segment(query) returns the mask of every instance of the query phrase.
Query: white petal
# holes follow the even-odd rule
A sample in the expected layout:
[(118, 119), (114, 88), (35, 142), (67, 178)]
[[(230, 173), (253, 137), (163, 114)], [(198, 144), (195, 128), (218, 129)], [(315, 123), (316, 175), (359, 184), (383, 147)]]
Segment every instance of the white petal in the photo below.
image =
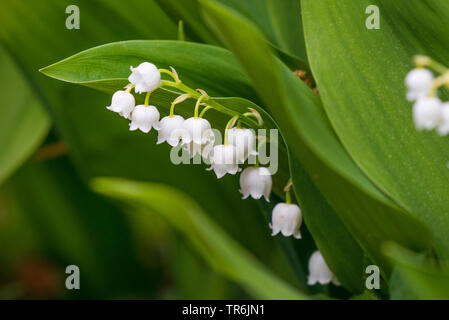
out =
[(331, 282), (334, 277), (333, 273), (331, 271), (328, 267), (322, 255), (319, 251), (315, 251), (311, 256), (309, 260), (309, 265), (308, 263), (309, 271), (308, 284), (313, 285), (318, 282), (323, 285)]
[(437, 98), (429, 98), (421, 98), (417, 100), (413, 107), (413, 116), (416, 127), (420, 130), (425, 129), (430, 130), (436, 127), (440, 123), (441, 119), (441, 101)]

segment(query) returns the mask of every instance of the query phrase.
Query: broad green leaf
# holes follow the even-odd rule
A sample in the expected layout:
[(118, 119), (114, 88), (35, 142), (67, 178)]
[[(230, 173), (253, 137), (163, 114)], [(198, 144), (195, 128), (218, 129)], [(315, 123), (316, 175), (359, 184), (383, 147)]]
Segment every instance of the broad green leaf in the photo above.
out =
[(48, 133), (50, 122), (48, 117), (39, 100), (36, 96), (32, 89), (28, 87), (26, 81), (4, 48), (0, 46), (0, 70), (2, 70), (0, 77), (0, 95), (3, 99), (0, 103), (0, 111), (2, 115), (0, 118), (0, 143), (1, 147), (0, 158), (0, 184), (4, 182), (32, 153), (40, 144)]
[[(429, 248), (430, 238), (426, 229), (377, 189), (355, 164), (346, 152), (331, 128), (324, 115), (319, 98), (299, 79), (295, 76), (278, 60), (273, 57), (256, 29), (243, 18), (212, 1), (202, 1), (209, 21), (216, 31), (232, 50), (252, 79), (266, 106), (278, 123), (290, 149), (298, 158), (317, 187), (338, 215), (337, 224), (324, 231), (326, 238), (338, 232), (345, 233), (347, 228), (372, 260), (379, 265), (385, 274), (390, 274), (390, 265), (380, 251), (380, 244), (389, 239), (416, 249), (425, 250)], [(314, 214), (306, 209), (304, 213), (308, 227), (317, 240), (318, 246), (329, 263), (338, 276), (345, 274), (342, 265), (338, 264), (337, 256), (344, 256), (348, 253), (342, 251), (346, 246), (341, 243), (335, 245), (325, 238), (320, 239), (318, 231), (325, 227), (321, 224), (315, 225), (307, 216)], [(302, 183), (301, 178), (293, 175), (297, 195), (301, 203), (305, 198), (296, 186)], [(353, 270), (353, 274), (360, 274), (358, 268)], [(360, 261), (354, 260), (354, 265), (360, 266)]]
[(396, 300), (413, 300), (417, 299), (440, 300), (445, 300), (449, 299), (449, 270), (447, 264), (443, 267), (434, 260), (427, 258), (422, 255), (418, 255), (393, 243), (390, 243), (384, 247), (384, 253), (394, 262), (394, 270), (392, 274), (391, 281), (390, 298)]
[[(246, 76), (241, 70), (230, 52), (222, 48), (189, 42), (157, 40), (137, 40), (111, 43), (86, 50), (40, 70), (44, 74), (60, 80), (96, 87), (109, 86), (107, 89), (113, 88), (117, 89), (117, 80), (122, 80), (125, 85), (130, 72), (130, 66), (136, 66), (144, 61), (150, 61), (160, 68), (167, 68), (171, 65), (175, 68), (183, 82), (190, 86), (194, 85), (200, 88), (207, 88), (207, 93), (212, 96), (220, 95), (224, 96), (235, 95), (246, 98), (256, 96)], [(112, 84), (109, 80), (115, 80)], [(96, 82), (101, 82), (98, 86)]]
[[(374, 1), (366, 0), (360, 1), (304, 0), (302, 4), (306, 43), (313, 72), (317, 82), (326, 112), (343, 145), (362, 171), (384, 192), (413, 216), (424, 222), (432, 232), (438, 251), (442, 258), (449, 258), (449, 197), (449, 171), (446, 166), (449, 159), (449, 139), (439, 137), (435, 132), (419, 132), (413, 127), (411, 103), (405, 100), (404, 77), (413, 67), (411, 62), (413, 54), (426, 54), (439, 59), (447, 58), (448, 42), (442, 40), (448, 38), (449, 32), (445, 26), (449, 17), (449, 7), (447, 1)], [(367, 5), (377, 5), (380, 10), (380, 30), (366, 29), (365, 24)], [(384, 220), (385, 224), (392, 221)]]
[[(315, 183), (309, 183), (309, 175), (304, 169), (302, 164), (298, 161), (299, 157), (291, 152), (290, 165), (297, 197), (303, 209), (305, 221), (319, 248), (323, 253), (327, 261), (344, 285), (354, 291), (362, 290), (362, 284), (360, 278), (353, 275), (362, 275), (362, 251), (354, 240), (321, 193), (316, 187)], [(245, 47), (252, 48), (251, 53), (255, 51), (268, 50), (266, 43), (260, 38), (258, 33), (254, 34), (242, 20), (224, 7), (205, 2), (206, 16), (210, 15), (210, 20), (216, 23), (221, 35), (226, 39), (238, 58), (242, 59), (242, 65), (252, 68), (260, 68), (260, 74), (254, 77), (264, 77), (254, 82), (263, 98), (277, 87), (275, 81), (277, 75), (268, 67), (273, 64), (274, 60), (270, 54), (247, 55), (241, 51)], [(288, 144), (291, 151), (298, 150), (298, 142), (295, 136)], [(281, 99), (275, 102), (267, 100), (267, 106), (269, 109), (271, 103), (279, 110)], [(225, 22), (228, 18), (236, 26), (235, 30), (226, 30), (230, 25)], [(281, 127), (281, 132), (284, 136), (289, 131), (285, 131), (285, 125)], [(289, 116), (285, 114), (277, 119), (281, 120)], [(229, 34), (222, 33), (223, 31), (230, 32)], [(248, 61), (257, 58), (257, 61)], [(290, 137), (285, 136), (288, 142)], [(232, 32), (232, 37), (227, 38)], [(255, 75), (249, 73), (250, 77)], [(245, 46), (241, 45), (246, 42)]]
[(268, 12), (278, 44), (283, 50), (302, 59), (303, 61), (307, 61), (306, 51), (301, 18), (301, 6), (299, 0), (265, 0), (267, 3), (268, 9), (267, 7)]
[[(301, 24), (300, 15), (299, 1), (295, 3), (295, 0), (282, 1), (260, 0), (248, 0), (244, 1), (236, 0), (219, 0), (224, 4), (236, 10), (258, 25), (264, 32), (269, 41), (270, 46), (277, 51), (280, 57), (292, 70), (296, 70), (300, 69), (310, 71), (307, 62)], [(174, 21), (186, 21), (187, 25), (186, 29), (190, 36), (190, 40), (200, 40), (206, 43), (217, 45), (220, 43), (206, 25), (203, 21), (199, 11), (199, 4), (198, 0), (187, 0), (183, 1), (173, 0), (156, 0), (159, 4)], [(289, 32), (292, 27), (294, 32)]]
[(185, 32), (189, 40), (196, 41), (201, 41), (210, 44), (218, 45), (218, 42), (214, 35), (205, 26), (200, 16), (197, 4), (197, 0), (185, 0), (181, 1), (175, 0), (155, 0), (158, 4), (175, 23), (179, 21), (183, 22)]
[(171, 225), (182, 233), (190, 241), (213, 268), (242, 285), (254, 297), (262, 299), (307, 299), (304, 295), (285, 282), (274, 275), (229, 236), (205, 214), (195, 201), (185, 194), (171, 187), (153, 183), (144, 183), (115, 178), (96, 178), (92, 184), (93, 189), (100, 193), (120, 199), (134, 206), (141, 206), (164, 216)]

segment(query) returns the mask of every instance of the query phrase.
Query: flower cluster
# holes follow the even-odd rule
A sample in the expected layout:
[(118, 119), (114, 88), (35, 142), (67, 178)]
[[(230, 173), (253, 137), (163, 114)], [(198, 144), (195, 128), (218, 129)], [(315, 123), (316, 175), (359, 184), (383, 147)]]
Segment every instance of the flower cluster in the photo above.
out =
[[(113, 94), (111, 104), (108, 109), (131, 121), (129, 126), (129, 130), (139, 130), (147, 134), (152, 128), (158, 131), (157, 145), (165, 142), (174, 147), (181, 146), (193, 157), (198, 154), (209, 161), (211, 165), (207, 170), (213, 170), (218, 180), (227, 174), (234, 175), (241, 170), (241, 166), (251, 157), (256, 157), (255, 166), (247, 166), (240, 174), (240, 192), (245, 200), (250, 196), (255, 199), (263, 198), (269, 202), (272, 185), (272, 177), (268, 168), (259, 166), (258, 160), (258, 151), (255, 147), (257, 138), (253, 129), (241, 127), (250, 120), (258, 126), (264, 122), (256, 110), (249, 108), (250, 112), (240, 114), (216, 104), (210, 98), (205, 91), (200, 89), (194, 90), (182, 83), (175, 69), (159, 69), (153, 64), (145, 61), (135, 68), (131, 67), (131, 74), (128, 79), (130, 83), (126, 86), (126, 90), (119, 90)], [(302, 221), (302, 215), (299, 206), (291, 203), (290, 189), (291, 183), (286, 187), (286, 203), (279, 203), (273, 208), (271, 227), (273, 236), (280, 233), (284, 236), (292, 236), (297, 239), (301, 238), (300, 229)], [(164, 85), (175, 88), (183, 93), (172, 102), (169, 115), (161, 119), (158, 109), (154, 106), (149, 104), (151, 93)], [(216, 144), (215, 136), (210, 122), (202, 117), (209, 108), (232, 116), (224, 129), (224, 144)], [(175, 105), (189, 99), (195, 99), (196, 103), (193, 116), (187, 119), (174, 113)], [(131, 93), (132, 89), (137, 93), (146, 93), (144, 104), (137, 105), (134, 97)], [(168, 74), (174, 81), (162, 80), (161, 73)], [(266, 137), (263, 142), (259, 142), (259, 147), (267, 141)], [(205, 106), (200, 113), (201, 106)]]
[[(409, 72), (405, 79), (405, 84), (407, 88), (407, 100), (414, 101), (413, 112), (413, 118), (415, 125), (418, 130), (431, 130), (436, 129), (440, 135), (447, 135), (449, 132), (449, 102), (442, 102), (438, 96), (438, 89), (443, 86), (448, 86), (449, 82), (449, 70), (445, 67), (427, 57), (421, 56), (417, 56), (415, 59), (416, 68)], [(442, 75), (435, 77), (433, 72), (430, 69)]]

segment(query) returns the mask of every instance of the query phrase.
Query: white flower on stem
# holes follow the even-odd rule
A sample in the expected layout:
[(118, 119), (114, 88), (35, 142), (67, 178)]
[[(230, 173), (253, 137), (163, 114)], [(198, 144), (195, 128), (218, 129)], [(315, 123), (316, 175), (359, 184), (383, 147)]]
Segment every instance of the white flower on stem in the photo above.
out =
[(182, 116), (175, 115), (171, 117), (169, 116), (163, 117), (159, 123), (158, 135), (158, 139), (157, 144), (162, 144), (160, 143), (167, 142), (170, 146), (174, 147), (178, 145), (184, 134), (183, 124), (185, 120)]
[(203, 145), (209, 142), (213, 141), (213, 135), (209, 121), (203, 118), (198, 118), (192, 117), (185, 120), (182, 127), (186, 130), (185, 135), (182, 142), (187, 144), (193, 141), (194, 143)]
[(413, 107), (413, 116), (416, 128), (419, 130), (425, 129), (430, 130), (434, 128), (440, 124), (441, 118), (441, 108), (442, 104), (440, 100), (436, 97), (432, 98), (424, 97), (416, 101)]
[(302, 214), (300, 209), (298, 205), (294, 204), (278, 203), (274, 208), (272, 212), (272, 223), (269, 225), (272, 230), (272, 234), (273, 236), (281, 232), (282, 235), (287, 237), (293, 235), (297, 239), (301, 239), (300, 227), (302, 223)]
[(133, 110), (135, 106), (135, 99), (133, 95), (127, 91), (119, 90), (114, 93), (112, 97), (111, 105), (106, 107), (107, 109), (117, 113), (121, 116), (127, 119), (130, 119), (130, 115)]
[(321, 253), (317, 249), (311, 256), (309, 260), (308, 266), (309, 268), (308, 285), (313, 285), (319, 283), (322, 285), (329, 284), (331, 281), (335, 285), (339, 286), (340, 284), (338, 280), (334, 275), (327, 265)]
[(236, 148), (232, 145), (215, 145), (210, 155), (210, 159), (211, 167), (206, 170), (214, 170), (215, 173), (218, 179), (222, 178), (226, 174), (228, 173), (233, 175), (237, 173), (239, 169), (236, 156)]
[(245, 128), (232, 128), (227, 131), (228, 137), (228, 143), (236, 147), (237, 156), (238, 160), (242, 163), (251, 155), (257, 155), (255, 148), (255, 144), (256, 138), (253, 130)]
[(433, 73), (427, 69), (421, 68), (417, 68), (419, 69), (414, 69), (408, 73), (405, 79), (405, 83), (408, 90), (407, 95), (407, 99), (410, 101), (414, 101), (420, 98), (427, 96), (430, 90), (431, 90), (432, 84), (434, 77)]
[(205, 144), (197, 144), (192, 141), (189, 143), (184, 145), (184, 146), (188, 151), (192, 159), (195, 155), (200, 154), (204, 159), (208, 159), (209, 158), (214, 146), (214, 140), (212, 139), (211, 141)]
[(145, 133), (148, 133), (152, 127), (157, 130), (159, 129), (159, 120), (160, 116), (159, 112), (156, 107), (152, 106), (139, 105), (134, 108), (132, 113), (130, 126), (130, 130), (133, 131), (138, 129)]
[(443, 136), (443, 135), (447, 135), (449, 132), (449, 102), (448, 102), (441, 104), (441, 117), (440, 122), (438, 126), (438, 133)]
[(272, 179), (271, 175), (269, 171), (266, 167), (248, 167), (243, 170), (240, 176), (240, 191), (245, 199), (249, 196), (255, 199), (259, 199), (263, 196), (268, 203), (269, 201), (269, 196), (271, 192), (272, 184)]
[(183, 128), (184, 130), (182, 138), (182, 143), (185, 144), (192, 158), (198, 153), (207, 156), (203, 154), (203, 150), (209, 150), (212, 148), (206, 148), (206, 146), (214, 142), (214, 135), (210, 124), (207, 120), (203, 118), (198, 118), (192, 117), (185, 120), (183, 124)]
[(131, 65), (130, 69), (132, 72), (128, 79), (131, 84), (135, 85), (135, 92), (138, 93), (153, 91), (159, 87), (161, 83), (161, 75), (158, 69), (154, 64), (148, 62), (144, 62), (134, 69)]

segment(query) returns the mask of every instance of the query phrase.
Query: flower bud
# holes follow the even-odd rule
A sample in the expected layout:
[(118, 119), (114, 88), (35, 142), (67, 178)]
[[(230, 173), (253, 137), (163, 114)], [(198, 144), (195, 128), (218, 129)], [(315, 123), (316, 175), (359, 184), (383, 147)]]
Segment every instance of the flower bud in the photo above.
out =
[(440, 123), (441, 119), (441, 101), (437, 98), (429, 98), (425, 97), (417, 100), (413, 108), (413, 116), (416, 128), (419, 130), (425, 129), (430, 130), (436, 127)]
[(287, 237), (293, 235), (297, 239), (301, 239), (300, 227), (302, 223), (302, 214), (300, 209), (298, 205), (294, 204), (278, 203), (274, 208), (272, 212), (272, 223), (269, 225), (272, 230), (272, 234), (273, 236), (281, 232), (282, 235)]
[(184, 120), (183, 116), (175, 115), (173, 117), (167, 116), (161, 119), (159, 124), (158, 135), (158, 139), (157, 144), (164, 143), (162, 142), (167, 142), (170, 146), (174, 147), (178, 145), (183, 136), (183, 130), (184, 132), (183, 126)]
[(135, 107), (132, 113), (130, 126), (130, 130), (133, 131), (138, 129), (145, 133), (148, 133), (152, 127), (157, 130), (159, 129), (159, 119), (160, 115), (156, 107), (152, 106), (139, 105)]
[(269, 202), (269, 196), (271, 192), (272, 184), (272, 179), (271, 175), (269, 171), (266, 167), (248, 167), (243, 170), (240, 176), (240, 191), (242, 194), (244, 199), (251, 195), (251, 197), (255, 199), (259, 199), (264, 195), (265, 200)]
[(309, 268), (308, 285), (313, 285), (317, 283), (317, 282), (323, 285), (327, 284), (331, 282), (336, 285), (341, 285), (337, 279), (327, 265), (321, 253), (317, 249), (311, 256), (309, 260), (308, 266)]
[(433, 73), (426, 69), (415, 69), (409, 72), (405, 79), (405, 84), (408, 89), (407, 96), (408, 101), (414, 101), (420, 98), (427, 96), (432, 86), (432, 82), (434, 78)]
[(240, 163), (245, 162), (249, 155), (257, 155), (255, 148), (255, 143), (256, 139), (253, 130), (244, 128), (232, 128), (227, 131), (228, 143), (236, 147), (237, 157)]
[(117, 113), (121, 116), (127, 119), (130, 119), (130, 115), (133, 110), (135, 106), (135, 100), (134, 96), (130, 93), (122, 90), (119, 90), (114, 93), (112, 97), (111, 105), (105, 108), (107, 108), (107, 109)]
[(214, 138), (210, 123), (206, 119), (200, 118), (196, 118), (192, 117), (185, 120), (183, 124), (183, 128), (185, 129), (186, 133), (183, 139), (183, 143), (189, 144), (192, 140), (195, 144), (203, 145), (209, 142), (213, 141)]
[(220, 180), (224, 175), (228, 173), (233, 175), (237, 173), (239, 169), (236, 157), (236, 151), (234, 146), (230, 145), (216, 145), (213, 149), (210, 156), (211, 167), (207, 170), (214, 170), (216, 175)]
[(159, 71), (155, 65), (148, 62), (144, 62), (134, 69), (131, 65), (130, 69), (132, 72), (128, 79), (131, 84), (135, 85), (135, 92), (138, 93), (153, 91), (159, 87), (161, 82), (161, 75)]

